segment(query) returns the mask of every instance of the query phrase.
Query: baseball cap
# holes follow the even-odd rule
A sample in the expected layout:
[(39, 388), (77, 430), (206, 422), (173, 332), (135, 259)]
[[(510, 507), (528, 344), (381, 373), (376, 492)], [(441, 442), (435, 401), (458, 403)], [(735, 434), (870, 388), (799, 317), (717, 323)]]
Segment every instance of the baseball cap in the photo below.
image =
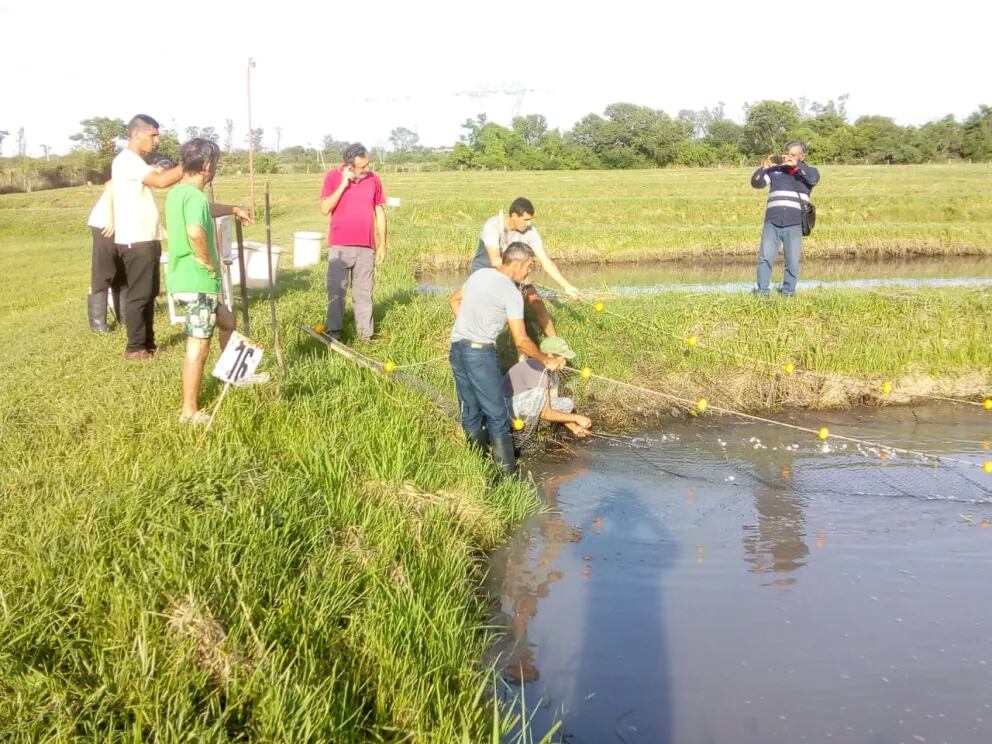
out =
[(576, 355), (565, 340), (560, 337), (555, 336), (551, 337), (547, 337), (540, 343), (540, 350), (543, 354), (550, 355), (557, 355), (569, 360), (573, 359)]

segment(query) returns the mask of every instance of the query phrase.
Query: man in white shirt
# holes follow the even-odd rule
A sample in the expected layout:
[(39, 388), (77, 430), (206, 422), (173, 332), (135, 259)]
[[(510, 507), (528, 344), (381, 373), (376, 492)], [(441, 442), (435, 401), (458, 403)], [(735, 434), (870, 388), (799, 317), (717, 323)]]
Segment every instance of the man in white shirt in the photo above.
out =
[(177, 166), (163, 171), (145, 162), (145, 157), (157, 148), (159, 136), (159, 123), (147, 115), (139, 114), (130, 121), (128, 127), (129, 146), (115, 157), (112, 166), (112, 184), (114, 211), (115, 244), (124, 266), (127, 282), (127, 306), (124, 314), (127, 331), (127, 345), (123, 356), (130, 360), (151, 360), (156, 348), (154, 337), (154, 305), (159, 289), (162, 228), (152, 188), (165, 188), (179, 181), (182, 176), (182, 166)]
[[(490, 218), (484, 223), (471, 267), (473, 272), (483, 268), (499, 268), (503, 253), (512, 242), (522, 242), (531, 248), (537, 261), (548, 275), (563, 288), (564, 292), (571, 298), (581, 297), (579, 291), (564, 278), (556, 264), (544, 250), (543, 241), (533, 222), (535, 210), (531, 201), (523, 197), (518, 197), (511, 204), (507, 214), (501, 213)], [(534, 286), (529, 281), (518, 285), (525, 302), (531, 307), (542, 330), (546, 336), (557, 336), (556, 329), (544, 303)]]

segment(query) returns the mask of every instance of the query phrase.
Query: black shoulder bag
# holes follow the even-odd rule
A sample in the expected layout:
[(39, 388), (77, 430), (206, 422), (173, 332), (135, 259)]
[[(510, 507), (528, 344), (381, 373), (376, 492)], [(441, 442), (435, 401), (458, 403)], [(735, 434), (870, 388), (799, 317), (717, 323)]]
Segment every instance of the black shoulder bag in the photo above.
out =
[(801, 197), (801, 192), (796, 191), (800, 196), (801, 223), (802, 235), (806, 236), (810, 235), (815, 226), (816, 218), (816, 208), (811, 199), (811, 191), (810, 189), (809, 199), (804, 201)]

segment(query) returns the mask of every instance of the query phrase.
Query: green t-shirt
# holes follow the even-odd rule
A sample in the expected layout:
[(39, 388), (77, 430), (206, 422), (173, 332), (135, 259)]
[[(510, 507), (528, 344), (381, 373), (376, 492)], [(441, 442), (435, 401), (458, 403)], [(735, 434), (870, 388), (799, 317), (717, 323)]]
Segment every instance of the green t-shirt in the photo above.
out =
[(214, 276), (198, 261), (187, 234), (187, 226), (198, 225), (206, 232), (211, 261), (216, 269), (219, 265), (215, 240), (214, 222), (211, 216), (209, 203), (204, 193), (194, 186), (182, 183), (175, 186), (168, 195), (165, 205), (166, 226), (169, 252), (166, 280), (168, 293), (187, 292), (214, 294), (220, 293), (220, 275)]

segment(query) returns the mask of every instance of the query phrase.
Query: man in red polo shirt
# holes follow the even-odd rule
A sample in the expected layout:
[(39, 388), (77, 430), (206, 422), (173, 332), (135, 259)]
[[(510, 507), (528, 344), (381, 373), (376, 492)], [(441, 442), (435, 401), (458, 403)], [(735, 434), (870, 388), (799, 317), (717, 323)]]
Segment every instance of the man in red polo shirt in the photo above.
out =
[(356, 142), (343, 151), (343, 164), (327, 173), (321, 193), (320, 208), (323, 215), (330, 215), (327, 285), (328, 302), (325, 327), (327, 335), (339, 340), (343, 323), (344, 302), (349, 278), (352, 284), (352, 300), (358, 337), (365, 342), (373, 337), (373, 291), (375, 266), (382, 263), (386, 255), (386, 220), (384, 206), (386, 200), (379, 177), (368, 169), (369, 159), (366, 147)]

